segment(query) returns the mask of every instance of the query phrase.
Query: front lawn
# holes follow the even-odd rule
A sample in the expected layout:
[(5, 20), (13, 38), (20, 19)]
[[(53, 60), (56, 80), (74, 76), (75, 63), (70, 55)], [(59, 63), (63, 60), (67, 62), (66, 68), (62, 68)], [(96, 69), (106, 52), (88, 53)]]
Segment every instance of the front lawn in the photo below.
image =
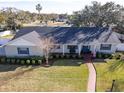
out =
[[(9, 80), (7, 83), (0, 86), (0, 91), (61, 91), (71, 91), (75, 92), (82, 91), (86, 91), (88, 74), (88, 70), (85, 64), (81, 64), (81, 61), (83, 60), (71, 60), (68, 59), (64, 60), (56, 60), (52, 67), (46, 68), (42, 67), (38, 67), (31, 71), (27, 72), (24, 73), (24, 74)], [(124, 81), (123, 77), (124, 75), (124, 71), (108, 72), (108, 69), (107, 69), (109, 65), (108, 63), (95, 63), (95, 65), (97, 72), (97, 91), (105, 91), (111, 88), (112, 82), (113, 79), (117, 79), (116, 89), (114, 88), (115, 91), (124, 91)], [(5, 72), (0, 72), (3, 73)], [(0, 80), (1, 82), (1, 77)]]

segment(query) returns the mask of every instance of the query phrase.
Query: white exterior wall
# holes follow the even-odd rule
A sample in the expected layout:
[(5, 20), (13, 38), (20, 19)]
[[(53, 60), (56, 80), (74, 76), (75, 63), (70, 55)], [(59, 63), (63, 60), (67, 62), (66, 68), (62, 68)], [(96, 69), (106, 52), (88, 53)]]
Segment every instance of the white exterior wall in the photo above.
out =
[(60, 49), (53, 49), (52, 52), (55, 53), (63, 53), (63, 45), (60, 45)]
[(29, 52), (30, 56), (43, 56), (43, 51), (40, 47), (36, 46), (31, 47), (29, 48)]
[[(5, 48), (5, 52), (6, 56), (43, 56), (43, 51), (40, 47), (36, 46), (19, 46), (7, 45), (3, 48)], [(116, 48), (116, 44), (112, 44), (111, 50), (100, 50), (100, 48), (101, 44), (96, 44), (98, 45), (90, 45), (90, 49), (94, 55), (96, 52), (110, 53), (114, 53), (115, 52), (117, 47)], [(61, 43), (60, 48), (61, 49), (53, 49), (53, 52), (56, 53), (63, 53), (63, 48), (64, 50), (64, 53), (69, 53), (69, 49), (67, 47), (68, 45), (67, 44), (63, 45)], [(18, 50), (17, 49), (18, 47), (22, 48), (20, 47), (24, 48), (22, 47), (29, 48), (29, 55), (26, 55), (18, 54)], [(76, 53), (80, 54), (81, 50), (80, 48), (82, 48), (80, 47), (84, 45), (78, 45), (78, 49), (76, 49)], [(69, 45), (71, 45), (70, 43)], [(64, 48), (63, 47), (64, 45)]]
[(119, 51), (124, 51), (124, 44), (123, 43), (121, 44), (116, 45), (116, 50)]
[[(111, 50), (100, 50), (101, 44), (97, 44), (96, 49), (97, 52), (110, 53), (114, 53), (116, 50), (116, 44), (112, 44), (111, 46)], [(104, 44), (105, 44), (105, 43), (104, 42)]]
[(5, 56), (5, 51), (4, 47), (0, 47), (0, 56)]
[[(5, 50), (6, 56), (43, 56), (43, 51), (39, 48), (36, 46), (5, 46)], [(29, 48), (29, 54), (24, 55), (22, 54), (18, 54), (18, 50), (17, 49), (18, 47), (22, 48), (20, 47), (24, 48), (22, 47)]]
[[(68, 45), (67, 44), (64, 44), (62, 45), (62, 44), (60, 45), (60, 49), (54, 49), (52, 50), (53, 53), (63, 53), (63, 49), (64, 49), (64, 53), (69, 53), (69, 49), (67, 48)], [(79, 50), (78, 49), (76, 49), (76, 53), (78, 53)], [(70, 44), (69, 44), (70, 45)], [(64, 47), (64, 48), (63, 48)]]

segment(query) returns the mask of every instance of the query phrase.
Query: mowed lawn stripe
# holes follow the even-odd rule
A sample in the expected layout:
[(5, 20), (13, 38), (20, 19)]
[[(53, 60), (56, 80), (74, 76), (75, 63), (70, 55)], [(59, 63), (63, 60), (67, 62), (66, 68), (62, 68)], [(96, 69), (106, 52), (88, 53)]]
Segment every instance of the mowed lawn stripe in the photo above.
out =
[[(21, 76), (16, 79), (9, 81), (8, 84), (5, 85), (0, 88), (1, 91), (86, 91), (87, 76), (86, 72), (87, 73), (87, 69), (83, 64), (82, 66), (74, 67), (69, 66), (63, 67), (59, 66), (55, 66), (47, 68), (41, 67), (33, 70), (33, 71), (26, 73), (25, 74)], [(85, 73), (82, 72), (86, 71)]]

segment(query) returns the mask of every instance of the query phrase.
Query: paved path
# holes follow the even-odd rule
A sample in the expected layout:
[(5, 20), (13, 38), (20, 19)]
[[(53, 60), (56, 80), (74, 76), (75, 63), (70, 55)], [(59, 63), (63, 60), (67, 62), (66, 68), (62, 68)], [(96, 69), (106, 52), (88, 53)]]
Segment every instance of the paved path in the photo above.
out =
[(88, 80), (87, 91), (90, 92), (95, 92), (96, 88), (96, 71), (94, 66), (93, 63), (84, 63), (87, 65), (89, 72), (89, 76)]
[(88, 68), (89, 72), (88, 82), (87, 87), (87, 91), (90, 92), (95, 92), (96, 88), (96, 71), (94, 66), (92, 62), (92, 54), (85, 54), (84, 57), (84, 61)]

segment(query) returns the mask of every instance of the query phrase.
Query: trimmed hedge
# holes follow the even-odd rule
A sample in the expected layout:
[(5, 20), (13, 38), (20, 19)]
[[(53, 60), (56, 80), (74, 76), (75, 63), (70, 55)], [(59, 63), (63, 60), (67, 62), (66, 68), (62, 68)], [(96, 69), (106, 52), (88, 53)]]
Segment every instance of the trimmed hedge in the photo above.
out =
[(5, 63), (9, 64), (13, 64), (26, 65), (41, 65), (44, 59), (43, 57), (26, 57), (22, 58), (12, 57), (0, 57), (0, 63), (4, 63), (5, 65)]
[(83, 57), (81, 56), (80, 58), (79, 56), (76, 52), (76, 54), (74, 53), (75, 54), (65, 53), (63, 56), (63, 53), (51, 53), (49, 57), (49, 59), (70, 59), (74, 58), (72, 59), (81, 58)]
[(38, 63), (39, 65), (42, 64), (42, 60), (38, 60)]
[(100, 53), (97, 53), (96, 56), (96, 58), (103, 59), (110, 58), (111, 60), (112, 56), (111, 54)]
[(6, 63), (6, 58), (2, 57), (1, 59), (0, 57), (0, 63)]
[(36, 61), (34, 60), (32, 60), (32, 64), (35, 65), (36, 63)]
[(28, 65), (32, 62), (30, 60), (26, 60), (26, 62)]

